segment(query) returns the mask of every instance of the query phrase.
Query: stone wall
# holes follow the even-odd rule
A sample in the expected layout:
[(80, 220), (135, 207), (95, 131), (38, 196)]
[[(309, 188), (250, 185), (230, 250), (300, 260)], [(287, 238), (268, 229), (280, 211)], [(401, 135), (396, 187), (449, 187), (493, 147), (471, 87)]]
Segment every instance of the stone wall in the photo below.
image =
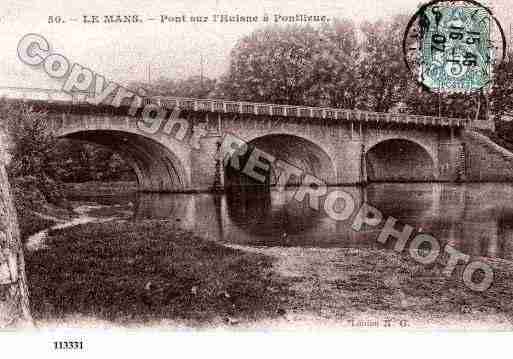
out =
[(465, 144), (466, 160), (466, 173), (467, 181), (476, 182), (484, 182), (488, 181), (497, 182), (508, 182), (513, 181), (513, 153), (498, 145), (487, 137), (475, 131), (465, 131), (462, 138)]

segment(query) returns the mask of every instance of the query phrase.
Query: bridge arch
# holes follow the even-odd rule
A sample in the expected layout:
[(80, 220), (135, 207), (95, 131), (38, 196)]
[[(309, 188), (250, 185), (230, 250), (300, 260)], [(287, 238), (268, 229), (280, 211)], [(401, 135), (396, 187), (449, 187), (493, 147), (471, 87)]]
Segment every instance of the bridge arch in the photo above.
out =
[[(254, 137), (246, 142), (250, 149), (256, 148), (273, 156), (278, 160), (284, 161), (303, 170), (303, 173), (312, 175), (328, 184), (336, 183), (336, 168), (330, 155), (318, 144), (310, 140), (300, 136), (283, 133), (273, 133)], [(225, 180), (228, 187), (250, 184), (255, 184), (250, 180), (244, 179), (244, 175), (227, 167), (225, 170)], [(269, 186), (275, 186), (278, 180), (280, 169), (271, 167), (271, 171), (266, 174)], [(288, 181), (288, 185), (300, 185), (302, 178), (294, 177)]]
[(78, 129), (59, 133), (57, 137), (79, 140), (97, 144), (107, 147), (124, 158), (133, 169), (136, 175), (141, 190), (157, 192), (161, 191), (172, 192), (178, 192), (190, 188), (190, 176), (181, 159), (166, 146), (154, 138), (138, 133), (134, 133), (120, 130), (104, 129)]
[(411, 181), (424, 182), (437, 180), (437, 158), (431, 148), (415, 140), (406, 138), (396, 138), (383, 139), (369, 146), (365, 152), (364, 159), (364, 165), (366, 170), (367, 180), (370, 182), (384, 182)]

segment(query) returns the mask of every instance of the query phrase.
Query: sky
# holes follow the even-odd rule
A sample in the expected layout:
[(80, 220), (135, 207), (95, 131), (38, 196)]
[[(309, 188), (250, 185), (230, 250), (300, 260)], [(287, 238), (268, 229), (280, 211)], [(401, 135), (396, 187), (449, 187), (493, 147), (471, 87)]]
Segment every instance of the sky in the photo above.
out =
[[(59, 88), (61, 83), (48, 77), (43, 70), (24, 65), (16, 56), (17, 43), (26, 33), (37, 33), (46, 38), (51, 45), (52, 51), (63, 55), (71, 62), (86, 66), (103, 75), (108, 79), (123, 84), (133, 81), (153, 81), (160, 77), (181, 78), (200, 74), (203, 57), (203, 75), (214, 78), (220, 76), (228, 69), (230, 51), (238, 39), (265, 25), (262, 19), (264, 14), (275, 15), (294, 16), (298, 14), (325, 16), (329, 19), (346, 18), (358, 23), (386, 18), (399, 13), (414, 15), (419, 0), (252, 0), (189, 0), (185, 1), (143, 0), (132, 1), (110, 0), (73, 1), (69, 0), (2, 0), (0, 7), (0, 44), (2, 48), (0, 55), (0, 74), (1, 86)], [(508, 34), (513, 12), (510, 0), (495, 0), (484, 3), (492, 8), (505, 30)], [(97, 15), (102, 22), (104, 15), (131, 15), (138, 14), (144, 22), (133, 24), (93, 24), (82, 22), (85, 15), (89, 21), (92, 15)], [(258, 16), (258, 21), (253, 23), (218, 23), (211, 21), (214, 14)], [(160, 22), (161, 14), (170, 18), (186, 16), (187, 22)], [(191, 22), (189, 16), (209, 17), (209, 21), (200, 23)], [(65, 23), (49, 23), (49, 16), (60, 16)]]

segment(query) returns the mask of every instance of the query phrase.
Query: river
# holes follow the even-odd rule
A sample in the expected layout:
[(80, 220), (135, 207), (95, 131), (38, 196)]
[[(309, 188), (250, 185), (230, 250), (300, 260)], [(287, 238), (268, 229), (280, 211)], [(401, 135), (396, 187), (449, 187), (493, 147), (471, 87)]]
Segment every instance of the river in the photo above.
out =
[[(322, 211), (314, 211), (304, 204), (293, 199), (295, 188), (283, 191), (251, 192), (232, 194), (173, 194), (139, 193), (121, 196), (102, 196), (73, 198), (98, 203), (112, 215), (118, 211), (129, 214), (129, 220), (135, 221), (148, 219), (174, 221), (181, 227), (203, 237), (228, 244), (267, 246), (380, 248), (380, 244), (376, 242), (377, 231), (370, 228), (356, 233), (351, 227), (352, 221), (337, 222), (331, 219)], [(385, 217), (392, 216), (422, 232), (431, 234), (443, 242), (449, 243), (464, 253), (475, 256), (494, 257), (509, 260), (513, 259), (513, 184), (452, 184), (430, 183), (406, 184), (385, 184), (374, 184), (364, 187), (346, 187), (338, 188), (351, 194), (357, 204), (366, 202), (381, 210)]]

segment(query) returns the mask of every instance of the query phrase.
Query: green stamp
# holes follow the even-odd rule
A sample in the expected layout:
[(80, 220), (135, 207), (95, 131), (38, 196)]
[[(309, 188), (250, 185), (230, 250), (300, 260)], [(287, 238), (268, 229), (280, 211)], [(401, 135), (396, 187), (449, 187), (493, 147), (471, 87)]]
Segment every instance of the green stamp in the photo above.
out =
[(419, 43), (420, 57), (419, 81), (433, 91), (449, 93), (466, 93), (478, 91), (490, 84), (493, 76), (494, 48), (491, 38), (491, 28), (493, 20), (486, 8), (469, 3), (461, 4), (446, 4), (429, 5), (423, 12), (419, 20), (420, 30)]

